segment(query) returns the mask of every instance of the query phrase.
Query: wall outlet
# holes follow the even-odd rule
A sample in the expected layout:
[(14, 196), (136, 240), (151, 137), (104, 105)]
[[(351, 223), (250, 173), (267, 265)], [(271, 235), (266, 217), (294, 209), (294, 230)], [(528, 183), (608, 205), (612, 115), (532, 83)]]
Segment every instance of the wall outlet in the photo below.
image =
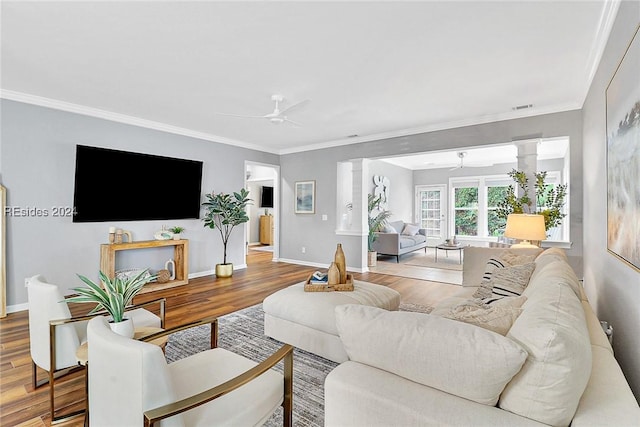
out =
[(27, 278), (24, 279), (24, 284), (25, 288), (27, 288), (29, 283), (29, 279)]
[(328, 215), (324, 214), (322, 216), (322, 221), (327, 221), (328, 219)]
[(306, 247), (303, 246), (301, 249), (301, 251), (303, 254), (306, 253)]

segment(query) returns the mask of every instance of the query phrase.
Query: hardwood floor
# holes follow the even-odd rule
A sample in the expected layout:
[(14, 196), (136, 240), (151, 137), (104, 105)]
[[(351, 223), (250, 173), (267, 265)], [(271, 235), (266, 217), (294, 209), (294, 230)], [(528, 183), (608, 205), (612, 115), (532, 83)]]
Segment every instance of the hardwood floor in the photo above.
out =
[[(314, 268), (271, 261), (272, 252), (250, 251), (247, 261), (247, 269), (236, 271), (232, 278), (219, 279), (212, 276), (190, 279), (188, 285), (138, 296), (134, 302), (139, 303), (162, 297), (167, 299), (166, 327), (171, 327), (213, 315), (221, 316), (260, 303), (267, 296), (278, 290), (306, 279)], [(29, 350), (28, 311), (10, 314), (0, 321), (0, 426), (47, 426), (51, 424), (48, 405), (48, 385), (34, 390), (31, 384), (31, 362)], [(386, 285), (400, 292), (403, 302), (430, 305), (460, 290), (459, 286), (369, 272), (353, 274), (355, 279)], [(79, 371), (56, 381), (56, 407), (71, 412), (84, 407), (84, 373)], [(72, 315), (85, 314), (89, 307), (83, 304), (70, 304)], [(61, 426), (82, 426), (84, 420), (82, 416), (55, 425)], [(45, 378), (45, 372), (39, 370), (39, 378)]]

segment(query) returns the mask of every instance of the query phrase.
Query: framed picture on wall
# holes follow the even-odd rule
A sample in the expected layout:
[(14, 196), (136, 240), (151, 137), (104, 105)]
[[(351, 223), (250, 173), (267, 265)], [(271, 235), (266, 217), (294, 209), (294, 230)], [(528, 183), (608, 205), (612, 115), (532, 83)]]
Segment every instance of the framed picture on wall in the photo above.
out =
[(310, 181), (299, 181), (295, 182), (295, 214), (315, 214), (315, 180)]
[(640, 194), (638, 187), (640, 180), (640, 78), (640, 38), (639, 25), (606, 90), (606, 134), (607, 156), (607, 250), (640, 272)]

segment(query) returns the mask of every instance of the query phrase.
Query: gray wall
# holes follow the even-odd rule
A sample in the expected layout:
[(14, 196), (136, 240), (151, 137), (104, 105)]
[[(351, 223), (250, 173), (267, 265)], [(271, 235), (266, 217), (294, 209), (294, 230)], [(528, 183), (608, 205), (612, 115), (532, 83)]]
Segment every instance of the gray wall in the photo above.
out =
[(388, 210), (392, 213), (390, 221), (402, 220), (406, 222), (413, 222), (414, 191), (413, 186), (413, 172), (414, 171), (379, 160), (369, 161), (368, 170), (369, 177), (367, 191), (368, 194), (373, 194), (375, 186), (372, 177), (376, 175), (388, 177), (390, 182), (389, 189), (389, 199)]
[[(281, 236), (281, 258), (299, 260), (305, 262), (328, 263), (335, 250), (335, 243), (346, 238), (334, 235), (337, 225), (335, 216), (336, 169), (336, 162), (359, 158), (379, 158), (396, 155), (504, 143), (530, 135), (538, 135), (543, 138), (566, 136), (570, 137), (570, 160), (571, 164), (570, 185), (571, 220), (570, 239), (573, 243), (569, 256), (582, 257), (582, 205), (583, 195), (582, 172), (582, 115), (580, 110), (571, 111), (444, 130), (420, 134), (306, 152), (283, 155), (280, 159), (283, 185), (281, 223), (287, 225)], [(302, 180), (317, 180), (317, 215), (297, 215), (293, 213), (293, 182)], [(350, 238), (348, 243), (343, 243), (349, 266), (364, 268), (362, 264), (349, 263), (349, 259), (361, 259), (359, 239)], [(321, 221), (321, 213), (328, 213), (328, 221)], [(307, 247), (306, 254), (301, 253), (301, 246)]]
[[(2, 99), (1, 158), (2, 183), (8, 190), (6, 205), (49, 209), (53, 206), (72, 206), (73, 200), (76, 144), (96, 146), (204, 161), (202, 192), (238, 191), (244, 184), (245, 160), (274, 164), (278, 164), (279, 158), (275, 155), (128, 125)], [(42, 273), (49, 280), (67, 289), (81, 284), (75, 273), (97, 279), (100, 244), (107, 243), (109, 225), (133, 231), (134, 240), (153, 240), (153, 233), (165, 225), (181, 225), (187, 229), (183, 237), (189, 239), (189, 269), (191, 273), (211, 272), (217, 262), (222, 262), (222, 245), (218, 230), (204, 229), (201, 220), (116, 222), (104, 223), (73, 223), (70, 217), (7, 217), (7, 302), (9, 306), (28, 302), (23, 278)], [(150, 250), (144, 253), (119, 255), (116, 268), (141, 267), (162, 268), (172, 253)], [(244, 264), (243, 231), (237, 228), (231, 238), (228, 253), (228, 260), (238, 265)], [(149, 203), (170, 203), (172, 189), (167, 189), (167, 199), (160, 201), (150, 200)], [(117, 193), (105, 196), (105, 203), (117, 203)], [(104, 173), (119, 173), (115, 164), (113, 170)]]
[(622, 2), (606, 48), (583, 108), (584, 136), (584, 170), (589, 172), (584, 175), (585, 194), (589, 196), (584, 198), (584, 275), (586, 292), (600, 319), (609, 321), (614, 326), (614, 346), (615, 354), (637, 398), (640, 398), (640, 322), (640, 273), (607, 252), (607, 238), (606, 234), (607, 214), (606, 210), (607, 200), (605, 97), (606, 89), (640, 21), (640, 2)]

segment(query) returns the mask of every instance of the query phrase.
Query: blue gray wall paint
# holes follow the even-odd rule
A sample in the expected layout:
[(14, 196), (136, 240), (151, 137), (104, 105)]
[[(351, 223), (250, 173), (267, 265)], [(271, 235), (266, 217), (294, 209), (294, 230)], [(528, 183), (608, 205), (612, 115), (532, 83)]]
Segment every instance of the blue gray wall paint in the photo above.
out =
[(640, 402), (640, 333), (640, 273), (607, 252), (606, 226), (607, 222), (607, 192), (605, 91), (640, 22), (640, 3), (623, 1), (620, 6), (615, 23), (583, 107), (584, 155), (583, 159), (585, 195), (583, 207), (584, 215), (584, 284), (587, 295), (599, 318), (610, 322), (614, 328), (614, 346), (615, 354), (636, 397)]
[[(8, 188), (7, 201), (8, 206), (37, 207), (49, 210), (52, 206), (69, 206), (73, 204), (75, 160), (75, 144), (81, 144), (204, 161), (202, 192), (238, 191), (244, 185), (246, 160), (278, 165), (279, 159), (277, 155), (211, 142), (2, 99), (1, 160), (0, 168), (3, 185)], [(186, 228), (184, 237), (190, 240), (189, 265), (190, 273), (211, 272), (222, 259), (222, 244), (217, 230), (204, 229), (201, 220), (123, 222), (117, 223), (73, 223), (70, 217), (7, 217), (7, 305), (23, 304), (28, 300), (23, 278), (41, 273), (49, 280), (66, 289), (82, 284), (74, 274), (79, 273), (96, 279), (99, 266), (99, 244), (107, 243), (108, 227), (114, 226), (132, 231), (134, 240), (153, 240), (153, 233), (165, 225), (180, 225)], [(119, 255), (117, 267), (144, 267), (161, 268), (172, 253), (150, 250), (143, 254)], [(243, 231), (234, 230), (230, 243), (228, 257), (236, 265), (244, 265)], [(166, 188), (166, 200), (149, 200), (149, 204), (170, 203), (173, 189)], [(104, 194), (105, 203), (118, 203), (116, 188), (113, 194)], [(105, 170), (106, 180), (111, 173), (118, 173), (118, 165), (113, 165), (113, 169)]]

